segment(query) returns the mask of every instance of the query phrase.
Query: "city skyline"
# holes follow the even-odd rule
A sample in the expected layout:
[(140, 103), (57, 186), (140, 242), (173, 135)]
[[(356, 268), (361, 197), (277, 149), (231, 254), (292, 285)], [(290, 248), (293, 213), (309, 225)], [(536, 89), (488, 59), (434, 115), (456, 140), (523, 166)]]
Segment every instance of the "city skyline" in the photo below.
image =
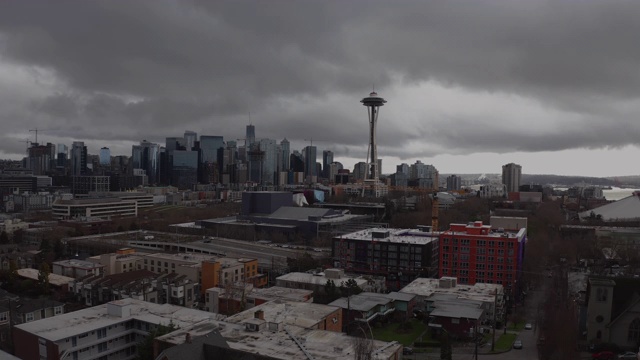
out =
[(128, 3), (9, 3), (0, 14), (0, 122), (5, 130), (0, 137), (0, 158), (21, 159), (25, 153), (25, 139), (35, 140), (34, 129), (39, 129), (38, 142), (70, 145), (82, 140), (92, 155), (107, 146), (113, 155), (130, 155), (132, 146), (143, 140), (159, 143), (186, 130), (233, 139), (245, 137), (245, 124), (256, 125), (256, 138), (289, 139), (292, 149), (302, 150), (312, 135), (319, 152), (329, 149), (347, 169), (367, 158), (367, 116), (359, 101), (373, 89), (390, 102), (382, 110), (378, 127), (378, 157), (383, 159), (383, 173), (392, 173), (396, 165), (421, 160), (436, 167), (441, 173), (499, 173), (502, 165), (513, 162), (522, 166), (523, 173), (595, 176), (638, 175), (628, 160), (640, 157), (637, 144), (640, 78), (633, 71), (640, 63), (634, 40), (640, 4), (619, 2), (562, 4), (535, 1), (504, 4), (500, 2), (405, 2), (402, 7), (385, 1), (366, 7), (332, 0), (310, 4), (245, 2), (213, 3), (161, 1)]

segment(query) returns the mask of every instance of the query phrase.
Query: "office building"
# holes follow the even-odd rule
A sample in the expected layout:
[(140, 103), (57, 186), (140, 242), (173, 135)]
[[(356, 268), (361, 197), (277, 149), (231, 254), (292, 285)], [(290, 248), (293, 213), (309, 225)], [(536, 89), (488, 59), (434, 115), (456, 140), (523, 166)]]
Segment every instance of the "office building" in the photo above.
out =
[(522, 166), (512, 163), (510, 163), (502, 166), (502, 182), (506, 187), (506, 192), (515, 192), (519, 191), (519, 188), (521, 180), (521, 174)]
[(256, 138), (255, 131), (255, 126), (251, 124), (246, 126), (246, 135), (245, 137), (246, 145), (249, 146), (254, 143)]
[(139, 145), (132, 145), (132, 153), (133, 169), (141, 169), (145, 170), (149, 184), (155, 185), (159, 182), (160, 170), (160, 157), (161, 149), (159, 145), (154, 143), (148, 142), (147, 140), (143, 140)]
[(185, 131), (184, 135), (185, 145), (184, 143), (185, 149), (185, 150), (190, 151), (191, 149), (192, 151), (195, 146), (198, 139), (197, 137), (197, 133), (192, 131)]
[(107, 166), (111, 165), (111, 156), (110, 149), (106, 147), (104, 147), (100, 149), (99, 157), (99, 161), (100, 165)]
[(334, 155), (333, 151), (328, 150), (324, 150), (323, 153), (322, 173), (322, 177), (331, 179), (330, 174), (330, 164), (333, 163)]
[(280, 148), (281, 164), (280, 171), (288, 171), (290, 168), (290, 158), (291, 152), (290, 147), (290, 143), (285, 137), (280, 143)]
[(276, 141), (271, 139), (262, 139), (259, 141), (260, 149), (263, 153), (262, 162), (262, 177), (261, 175), (262, 184), (268, 185), (272, 185), (277, 183), (276, 178), (278, 157), (277, 146)]
[(304, 173), (306, 180), (317, 176), (316, 170), (316, 166), (317, 146), (307, 146), (303, 148), (304, 168)]
[(87, 148), (84, 144), (84, 142), (73, 142), (71, 150), (71, 175), (74, 176), (87, 175)]
[(90, 198), (88, 199), (81, 199), (69, 200), (59, 199), (54, 202), (52, 206), (52, 214), (53, 218), (59, 220), (72, 219), (80, 217), (88, 217), (97, 216), (101, 217), (130, 216), (137, 216), (138, 211), (137, 202), (133, 200), (124, 200), (117, 198)]

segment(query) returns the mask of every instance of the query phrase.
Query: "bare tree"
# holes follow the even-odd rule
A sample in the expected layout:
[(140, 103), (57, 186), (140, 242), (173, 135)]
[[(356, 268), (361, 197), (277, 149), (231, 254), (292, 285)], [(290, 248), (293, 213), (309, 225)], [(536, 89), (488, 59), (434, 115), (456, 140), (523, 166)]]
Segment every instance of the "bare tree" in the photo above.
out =
[(373, 339), (369, 339), (365, 330), (360, 326), (355, 329), (359, 329), (353, 336), (353, 341), (355, 360), (373, 360), (373, 352), (374, 348), (373, 343)]

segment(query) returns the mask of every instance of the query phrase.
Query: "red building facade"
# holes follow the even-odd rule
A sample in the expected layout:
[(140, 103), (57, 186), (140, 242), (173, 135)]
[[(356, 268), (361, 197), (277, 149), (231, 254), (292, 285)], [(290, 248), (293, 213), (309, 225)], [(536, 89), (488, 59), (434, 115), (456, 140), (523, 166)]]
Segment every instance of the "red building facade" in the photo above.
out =
[(526, 241), (526, 229), (522, 228), (517, 231), (506, 231), (502, 229), (493, 229), (488, 225), (484, 225), (481, 220), (467, 224), (450, 224), (449, 230), (445, 231), (440, 235), (439, 250), (439, 277), (446, 276), (457, 277), (459, 283), (473, 285), (475, 282), (501, 284), (506, 288), (517, 288), (521, 273)]

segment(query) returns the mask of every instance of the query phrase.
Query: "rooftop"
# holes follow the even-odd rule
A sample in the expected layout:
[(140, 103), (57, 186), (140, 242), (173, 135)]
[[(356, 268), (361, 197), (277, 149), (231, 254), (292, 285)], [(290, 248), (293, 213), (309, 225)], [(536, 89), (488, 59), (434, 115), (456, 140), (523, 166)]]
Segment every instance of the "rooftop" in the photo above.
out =
[[(342, 235), (337, 237), (338, 239), (361, 240), (381, 242), (418, 244), (426, 244), (438, 240), (440, 232), (427, 232), (417, 229), (380, 228), (372, 228)], [(387, 232), (389, 236), (385, 236)]]
[[(61, 286), (66, 285), (76, 280), (74, 278), (56, 274), (50, 273), (48, 276), (49, 284), (56, 286)], [(18, 269), (17, 272), (18, 275), (26, 278), (38, 281), (39, 279), (39, 270), (30, 268), (24, 268), (22, 269)]]
[(340, 286), (340, 283), (352, 279), (360, 286), (367, 284), (368, 280), (360, 277), (354, 277), (346, 276), (339, 279), (334, 279), (327, 277), (322, 273), (315, 274), (296, 272), (285, 274), (278, 277), (277, 276), (277, 280), (289, 281), (294, 282), (325, 286), (328, 280), (333, 280), (336, 286)]
[(254, 288), (248, 296), (255, 298), (268, 299), (283, 299), (301, 301), (305, 298), (311, 298), (313, 291), (309, 290), (301, 289), (293, 289), (284, 287), (275, 286), (268, 288)]
[(225, 320), (231, 323), (242, 324), (255, 318), (255, 313), (260, 310), (264, 312), (264, 320), (267, 322), (298, 326), (304, 328), (311, 328), (330, 315), (339, 310), (338, 307), (326, 305), (302, 302), (277, 300), (274, 300), (249, 309), (235, 315), (229, 317)]
[(364, 292), (359, 294), (350, 296), (349, 298), (345, 297), (340, 298), (334, 301), (329, 304), (331, 306), (336, 306), (345, 309), (349, 309), (359, 311), (368, 311), (375, 307), (381, 305), (385, 305), (393, 302), (393, 299), (384, 294), (381, 294)]
[(503, 286), (499, 284), (477, 283), (473, 285), (458, 284), (454, 287), (440, 287), (439, 284), (440, 279), (424, 278), (418, 278), (399, 291), (402, 293), (407, 293), (425, 297), (429, 297), (435, 294), (455, 294), (457, 298), (462, 299), (479, 300), (487, 302), (494, 302), (496, 290), (501, 295), (504, 291)]
[(75, 259), (71, 259), (69, 260), (65, 260), (57, 261), (53, 262), (53, 266), (58, 265), (64, 267), (70, 267), (88, 269), (100, 268), (104, 267), (104, 265), (95, 263), (90, 261), (81, 260)]
[[(236, 350), (259, 355), (273, 359), (291, 360), (296, 359), (307, 359), (307, 356), (296, 342), (302, 344), (307, 353), (315, 360), (355, 359), (354, 338), (343, 333), (321, 330), (306, 329), (296, 326), (287, 326), (286, 330), (277, 332), (267, 331), (254, 332), (245, 330), (244, 326), (219, 321), (215, 322), (208, 321), (197, 324), (192, 327), (178, 330), (158, 338), (159, 341), (176, 344), (184, 344), (187, 332), (193, 337), (204, 336), (212, 331), (218, 331), (225, 339), (229, 347)], [(382, 341), (374, 340), (373, 345), (374, 359), (378, 358), (389, 359), (401, 351), (402, 345), (396, 342), (390, 343)]]
[[(23, 324), (17, 325), (16, 327), (34, 334), (42, 338), (52, 341), (57, 341), (82, 334), (95, 329), (113, 325), (134, 319), (154, 324), (167, 324), (171, 322), (181, 328), (191, 326), (208, 319), (213, 320), (217, 318), (216, 314), (188, 308), (166, 304), (158, 304), (127, 298), (81, 310)], [(121, 306), (129, 306), (131, 316), (125, 317), (109, 315), (106, 307), (110, 304)]]
[(592, 213), (596, 216), (600, 215), (604, 221), (625, 220), (636, 220), (640, 218), (640, 192), (634, 192), (633, 195), (608, 204), (583, 212), (579, 214), (580, 218), (589, 218)]

